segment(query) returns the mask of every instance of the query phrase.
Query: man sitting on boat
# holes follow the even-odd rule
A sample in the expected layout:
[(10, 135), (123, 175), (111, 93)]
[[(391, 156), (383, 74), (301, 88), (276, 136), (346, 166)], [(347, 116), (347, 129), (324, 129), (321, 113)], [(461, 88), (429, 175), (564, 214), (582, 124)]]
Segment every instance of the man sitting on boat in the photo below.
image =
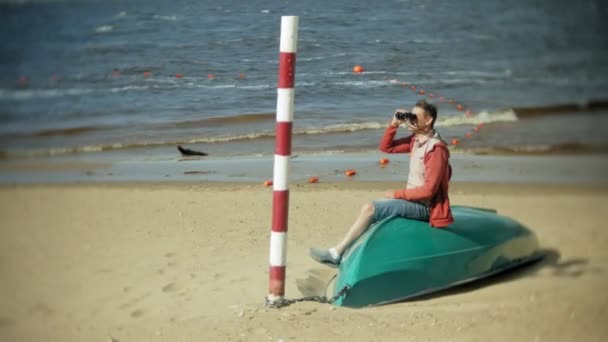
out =
[[(448, 190), (448, 185), (451, 175), (451, 167), (449, 163), (449, 151), (447, 145), (433, 128), (437, 118), (437, 110), (435, 106), (423, 100), (417, 102), (410, 113), (400, 109), (396, 111), (380, 142), (379, 150), (386, 153), (410, 153), (410, 169), (405, 189), (392, 190), (385, 192), (384, 198), (364, 204), (359, 215), (342, 240), (332, 248), (326, 249), (310, 248), (310, 257), (317, 261), (332, 266), (337, 266), (340, 262), (343, 253), (370, 225), (391, 216), (397, 216), (416, 220), (429, 221), (431, 227), (440, 228), (450, 225), (453, 221), (449, 203)], [(408, 129), (412, 134), (405, 138), (395, 139), (396, 132), (401, 124), (405, 124)]]

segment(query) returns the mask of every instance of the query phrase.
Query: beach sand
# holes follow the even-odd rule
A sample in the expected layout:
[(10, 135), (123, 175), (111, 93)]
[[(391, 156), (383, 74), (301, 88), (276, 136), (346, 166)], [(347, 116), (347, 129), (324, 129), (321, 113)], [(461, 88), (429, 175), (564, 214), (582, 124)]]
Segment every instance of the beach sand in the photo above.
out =
[[(450, 196), (454, 204), (490, 207), (527, 225), (536, 233), (548, 257), (542, 262), (514, 272), (415, 301), (362, 309), (339, 308), (319, 303), (297, 303), (281, 309), (265, 309), (268, 281), (268, 258), (272, 189), (256, 184), (203, 183), (199, 184), (174, 183), (142, 184), (120, 184), (3, 186), (0, 190), (0, 341), (13, 341), (343, 341), (605, 341), (608, 336), (608, 231), (604, 225), (603, 212), (608, 206), (608, 186), (474, 183), (453, 183)], [(364, 202), (380, 197), (384, 190), (397, 187), (397, 183), (346, 182), (291, 185), (286, 297), (301, 297), (296, 283), (314, 274), (329, 275), (332, 270), (310, 260), (306, 253), (309, 246), (328, 246), (343, 234)]]

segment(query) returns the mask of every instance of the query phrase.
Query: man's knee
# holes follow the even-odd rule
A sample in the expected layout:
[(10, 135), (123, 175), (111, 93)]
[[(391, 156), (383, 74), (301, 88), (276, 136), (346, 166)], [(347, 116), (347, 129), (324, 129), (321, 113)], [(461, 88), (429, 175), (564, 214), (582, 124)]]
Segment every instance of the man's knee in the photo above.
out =
[(372, 202), (368, 202), (363, 205), (361, 209), (361, 214), (368, 217), (372, 217), (373, 216), (375, 211), (375, 207), (373, 203)]

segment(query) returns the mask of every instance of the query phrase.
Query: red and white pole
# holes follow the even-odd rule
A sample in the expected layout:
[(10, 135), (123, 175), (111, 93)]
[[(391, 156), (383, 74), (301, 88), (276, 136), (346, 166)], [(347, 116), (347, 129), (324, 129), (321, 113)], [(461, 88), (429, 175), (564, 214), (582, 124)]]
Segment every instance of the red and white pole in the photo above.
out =
[(288, 224), (289, 192), (288, 186), (289, 162), (291, 152), (292, 130), (292, 123), (294, 115), (294, 88), (298, 25), (298, 16), (282, 16), (281, 23), (280, 50), (276, 118), (276, 133), (273, 182), (273, 191), (272, 228), (270, 242), (269, 294), (266, 302), (271, 305), (279, 305), (284, 300), (286, 265), (287, 232)]

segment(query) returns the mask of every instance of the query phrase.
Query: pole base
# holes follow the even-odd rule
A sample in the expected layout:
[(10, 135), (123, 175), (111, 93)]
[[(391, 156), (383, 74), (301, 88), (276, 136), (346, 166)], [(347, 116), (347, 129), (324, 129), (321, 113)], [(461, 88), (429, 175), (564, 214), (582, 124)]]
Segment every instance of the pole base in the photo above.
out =
[(286, 301), (286, 300), (283, 296), (279, 296), (271, 294), (270, 294), (266, 297), (265, 306), (271, 308), (280, 308), (285, 305)]

